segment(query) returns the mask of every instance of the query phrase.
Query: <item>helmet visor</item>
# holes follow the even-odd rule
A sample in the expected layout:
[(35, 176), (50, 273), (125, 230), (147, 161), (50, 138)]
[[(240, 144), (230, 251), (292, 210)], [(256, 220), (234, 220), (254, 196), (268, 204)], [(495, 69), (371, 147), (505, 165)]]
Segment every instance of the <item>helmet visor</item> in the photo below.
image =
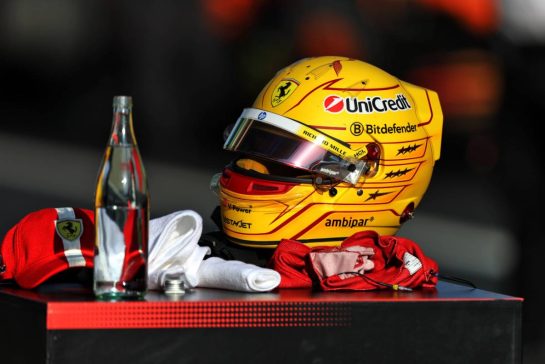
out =
[[(317, 138), (319, 142), (309, 141), (283, 128), (278, 127), (257, 118), (249, 117), (243, 113), (232, 130), (224, 145), (224, 149), (265, 158), (314, 173), (322, 174), (338, 180), (356, 184), (360, 176), (366, 169), (365, 161), (352, 158), (344, 158), (334, 154), (322, 147), (322, 140), (330, 138), (314, 130), (312, 133), (323, 137)], [(291, 122), (299, 124), (294, 120), (275, 115)]]

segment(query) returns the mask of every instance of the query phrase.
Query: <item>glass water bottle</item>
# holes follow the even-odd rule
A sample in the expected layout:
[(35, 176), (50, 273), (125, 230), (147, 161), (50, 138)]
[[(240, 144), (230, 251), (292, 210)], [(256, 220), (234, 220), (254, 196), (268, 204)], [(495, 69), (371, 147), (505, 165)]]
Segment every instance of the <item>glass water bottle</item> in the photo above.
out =
[(110, 300), (130, 298), (137, 299), (145, 295), (147, 287), (148, 228), (149, 222), (149, 194), (146, 174), (133, 129), (132, 100), (131, 96), (115, 96), (113, 100), (113, 116), (111, 133), (98, 174), (95, 197), (96, 248), (94, 262), (94, 291), (97, 298)]

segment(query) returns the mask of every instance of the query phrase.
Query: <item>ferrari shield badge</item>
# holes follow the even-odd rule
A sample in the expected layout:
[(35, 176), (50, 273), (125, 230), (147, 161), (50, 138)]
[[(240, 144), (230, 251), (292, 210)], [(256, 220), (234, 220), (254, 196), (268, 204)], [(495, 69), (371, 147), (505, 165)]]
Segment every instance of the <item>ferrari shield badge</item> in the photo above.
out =
[(272, 106), (275, 107), (281, 103), (289, 97), (295, 90), (299, 86), (299, 82), (293, 79), (283, 79), (275, 88), (272, 95)]
[(64, 239), (72, 241), (78, 239), (82, 235), (83, 231), (83, 224), (81, 219), (74, 219), (70, 220), (64, 220), (56, 222), (56, 231), (59, 236)]

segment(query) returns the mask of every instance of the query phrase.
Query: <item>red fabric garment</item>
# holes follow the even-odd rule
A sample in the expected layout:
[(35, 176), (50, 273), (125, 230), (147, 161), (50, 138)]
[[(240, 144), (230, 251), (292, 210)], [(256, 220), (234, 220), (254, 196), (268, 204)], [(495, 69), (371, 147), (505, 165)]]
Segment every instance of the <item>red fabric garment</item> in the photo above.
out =
[[(432, 288), (437, 284), (438, 265), (434, 260), (426, 256), (418, 245), (409, 239), (395, 236), (379, 236), (375, 231), (361, 231), (344, 240), (340, 247), (320, 247), (310, 248), (294, 240), (282, 240), (271, 257), (270, 266), (281, 274), (280, 288), (300, 288), (314, 285), (325, 291), (334, 290), (363, 290), (410, 288)], [(315, 252), (337, 254), (344, 252), (348, 254), (354, 254), (355, 246), (364, 248), (368, 252), (372, 249), (374, 254), (365, 254), (362, 260), (358, 260), (353, 269), (345, 272), (346, 266), (335, 274), (328, 276), (323, 276), (324, 270), (320, 262), (313, 261), (312, 256), (316, 257)], [(362, 264), (367, 259), (373, 263), (365, 266), (373, 268), (367, 270), (362, 268)], [(349, 260), (344, 259), (344, 264)]]
[(279, 287), (288, 288), (310, 288), (313, 284), (312, 280), (309, 275), (309, 269), (306, 258), (311, 250), (309, 247), (296, 241), (290, 240), (282, 240), (277, 247), (271, 259), (271, 268), (279, 272), (281, 276), (281, 282)]

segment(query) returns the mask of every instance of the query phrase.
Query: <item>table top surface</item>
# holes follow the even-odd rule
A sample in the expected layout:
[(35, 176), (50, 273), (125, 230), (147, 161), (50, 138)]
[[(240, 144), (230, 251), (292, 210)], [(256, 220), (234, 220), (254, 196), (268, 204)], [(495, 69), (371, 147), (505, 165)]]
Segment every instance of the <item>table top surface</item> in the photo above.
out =
[[(172, 295), (151, 291), (141, 300), (110, 301), (98, 301), (89, 287), (66, 284), (46, 285), (34, 290), (26, 290), (5, 286), (0, 289), (0, 304), (23, 307), (43, 313), (47, 330), (114, 329), (205, 328), (275, 327), (339, 327), (352, 325), (354, 318), (353, 311), (387, 307), (396, 306), (409, 308), (424, 305), (462, 304), (467, 305), (483, 303), (489, 305), (506, 305), (519, 312), (522, 298), (503, 295), (453, 283), (439, 282), (436, 288), (407, 292), (387, 290), (371, 291), (316, 291), (308, 289), (279, 289), (265, 293), (248, 293), (217, 289), (195, 288), (182, 295)], [(403, 311), (396, 308), (389, 308), (394, 311)]]
[[(257, 301), (288, 302), (378, 302), (387, 301), (391, 302), (434, 301), (471, 301), (494, 300), (523, 301), (523, 298), (501, 294), (454, 283), (439, 281), (435, 289), (422, 289), (406, 292), (389, 290), (363, 291), (332, 291), (326, 292), (307, 289), (277, 289), (270, 292), (254, 293), (241, 292), (219, 289), (199, 288), (191, 289), (180, 295), (168, 295), (158, 291), (150, 291), (144, 296), (143, 302), (187, 302), (232, 301), (248, 302)], [(27, 290), (8, 286), (0, 287), (0, 300), (3, 295), (15, 296), (23, 299), (45, 303), (72, 302), (97, 302), (90, 288), (72, 284), (53, 284), (47, 286), (43, 286), (33, 290)]]

